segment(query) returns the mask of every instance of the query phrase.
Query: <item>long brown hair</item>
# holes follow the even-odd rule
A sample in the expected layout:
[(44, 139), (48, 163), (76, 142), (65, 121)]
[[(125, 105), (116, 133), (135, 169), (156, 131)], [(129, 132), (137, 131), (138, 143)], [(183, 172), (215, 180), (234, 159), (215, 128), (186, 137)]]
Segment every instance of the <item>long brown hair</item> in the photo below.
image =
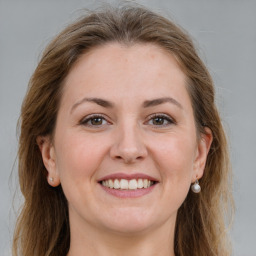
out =
[(182, 256), (226, 256), (231, 255), (228, 244), (228, 236), (226, 226), (232, 204), (231, 185), (231, 174), (226, 139), (218, 112), (215, 105), (214, 86), (210, 75), (198, 55), (190, 38), (185, 31), (167, 19), (142, 7), (131, 5), (127, 5), (116, 8), (109, 7), (88, 13), (62, 31), (47, 47), (29, 83), (29, 88), (23, 103), (20, 117), (19, 164), (19, 178), (21, 191), (24, 195), (25, 201), (17, 222), (13, 244), (13, 255), (32, 256), (53, 256), (66, 255), (69, 249), (70, 237), (67, 202), (63, 193), (61, 186), (54, 188), (47, 183), (46, 176), (47, 172), (44, 166), (39, 148), (36, 142), (37, 137), (43, 135), (53, 135), (57, 115), (62, 92), (63, 81), (76, 61), (81, 55), (95, 47), (111, 42), (118, 42), (122, 44), (131, 45), (138, 43), (149, 43), (156, 44), (174, 55), (187, 77), (187, 88), (192, 102), (197, 129), (199, 134), (204, 132), (205, 125), (211, 129), (213, 136), (213, 141), (207, 159), (204, 175), (200, 181), (202, 192), (196, 195), (190, 192), (178, 211), (175, 233), (175, 256)]

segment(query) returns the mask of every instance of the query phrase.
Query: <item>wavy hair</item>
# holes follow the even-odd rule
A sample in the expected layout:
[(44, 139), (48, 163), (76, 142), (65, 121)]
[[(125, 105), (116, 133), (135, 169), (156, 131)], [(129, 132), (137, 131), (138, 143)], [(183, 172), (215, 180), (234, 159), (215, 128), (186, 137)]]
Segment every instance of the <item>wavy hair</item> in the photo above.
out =
[(208, 156), (203, 177), (200, 182), (203, 189), (199, 195), (189, 192), (184, 202), (178, 211), (175, 232), (174, 250), (176, 256), (231, 256), (227, 228), (227, 223), (232, 214), (231, 173), (227, 143), (220, 117), (215, 104), (215, 93), (212, 79), (207, 69), (199, 57), (189, 36), (184, 30), (168, 19), (141, 6), (126, 5), (117, 7), (109, 7), (86, 13), (76, 21), (64, 29), (46, 48), (36, 69), (29, 82), (29, 87), (22, 106), (20, 119), (19, 158), (19, 163), (18, 167), (20, 188), (25, 200), (16, 225), (13, 243), (13, 256), (53, 256), (66, 255), (69, 249), (70, 241), (70, 234), (67, 202), (63, 192), (61, 186), (54, 188), (49, 185), (46, 178), (47, 173), (36, 140), (37, 136), (53, 135), (62, 92), (63, 82), (71, 68), (81, 55), (96, 47), (111, 42), (116, 42), (127, 45), (151, 43), (159, 46), (173, 54), (187, 78), (187, 89), (192, 103), (198, 134), (204, 133), (205, 125), (211, 129), (213, 136), (213, 141)]

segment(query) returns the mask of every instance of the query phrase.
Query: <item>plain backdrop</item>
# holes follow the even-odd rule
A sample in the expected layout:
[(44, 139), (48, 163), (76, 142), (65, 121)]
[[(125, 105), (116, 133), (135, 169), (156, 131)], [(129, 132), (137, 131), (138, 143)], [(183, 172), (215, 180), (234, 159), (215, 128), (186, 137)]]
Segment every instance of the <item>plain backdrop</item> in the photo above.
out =
[[(256, 184), (256, 135), (256, 35), (256, 0), (250, 0), (160, 0), (136, 1), (171, 18), (187, 30), (192, 36), (202, 58), (208, 67), (212, 75), (216, 86), (217, 102), (230, 143), (231, 156), (234, 174), (234, 192), (237, 210), (232, 231), (232, 237), (234, 248), (234, 256), (256, 256)], [(20, 112), (20, 108), (27, 86), (28, 81), (38, 61), (40, 55), (46, 45), (54, 35), (70, 22), (79, 16), (79, 9), (86, 8), (95, 8), (101, 1), (63, 0), (0, 0), (0, 165), (0, 254), (4, 256), (11, 255), (10, 248), (15, 217), (12, 207), (13, 203), (17, 207), (22, 203), (22, 198), (17, 187), (17, 165), (14, 164), (17, 151), (16, 123)], [(13, 201), (15, 191), (17, 191), (17, 198)], [(106, 1), (110, 3), (116, 1)]]

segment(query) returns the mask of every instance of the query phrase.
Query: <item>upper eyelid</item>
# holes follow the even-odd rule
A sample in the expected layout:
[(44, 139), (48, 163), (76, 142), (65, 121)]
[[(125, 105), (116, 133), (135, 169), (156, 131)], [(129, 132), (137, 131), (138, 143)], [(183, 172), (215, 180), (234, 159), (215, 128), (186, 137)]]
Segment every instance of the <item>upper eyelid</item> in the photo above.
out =
[(155, 113), (151, 114), (147, 117), (149, 118), (161, 116), (171, 118), (168, 114), (162, 113)]
[(147, 121), (148, 121), (153, 118), (158, 117), (164, 117), (170, 120), (174, 123), (176, 123), (176, 120), (174, 118), (167, 114), (163, 113), (155, 113), (153, 114), (152, 114), (147, 117)]
[(82, 118), (79, 122), (81, 124), (82, 124), (86, 121), (90, 121), (88, 120), (99, 117), (107, 121), (108, 122), (110, 122), (108, 117), (106, 117), (106, 115), (98, 113), (94, 113), (96, 114), (90, 114)]

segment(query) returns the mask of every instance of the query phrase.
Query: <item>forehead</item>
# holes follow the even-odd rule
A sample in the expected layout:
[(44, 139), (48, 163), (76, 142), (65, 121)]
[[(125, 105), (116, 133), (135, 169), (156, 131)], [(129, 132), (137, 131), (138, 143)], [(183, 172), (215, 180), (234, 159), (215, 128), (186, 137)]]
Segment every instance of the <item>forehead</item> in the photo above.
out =
[(81, 56), (71, 69), (64, 83), (64, 93), (63, 97), (76, 99), (83, 96), (90, 96), (95, 97), (94, 93), (99, 97), (104, 97), (113, 93), (112, 97), (117, 96), (126, 98), (130, 96), (134, 98), (146, 97), (151, 98), (160, 97), (164, 97), (171, 93), (171, 95), (184, 100), (184, 97), (188, 99), (188, 94), (186, 88), (186, 78), (174, 56), (170, 53), (158, 46), (153, 44), (136, 44), (128, 46), (117, 43), (110, 43), (91, 50)]
[[(137, 43), (130, 45), (123, 44), (115, 42), (111, 42), (94, 48), (85, 53), (80, 56), (69, 72), (68, 79), (69, 79), (78, 73), (82, 69), (87, 69), (88, 71), (99, 68), (103, 71), (115, 65), (125, 67), (125, 71), (129, 71), (129, 67), (133, 68), (138, 67), (141, 69), (137, 71), (143, 71), (142, 64), (146, 67), (147, 70), (154, 70), (163, 71), (167, 68), (170, 72), (170, 69), (178, 71), (180, 75), (184, 76), (184, 74), (181, 70), (175, 56), (170, 52), (155, 44), (151, 43)], [(148, 63), (143, 63), (145, 61)]]

